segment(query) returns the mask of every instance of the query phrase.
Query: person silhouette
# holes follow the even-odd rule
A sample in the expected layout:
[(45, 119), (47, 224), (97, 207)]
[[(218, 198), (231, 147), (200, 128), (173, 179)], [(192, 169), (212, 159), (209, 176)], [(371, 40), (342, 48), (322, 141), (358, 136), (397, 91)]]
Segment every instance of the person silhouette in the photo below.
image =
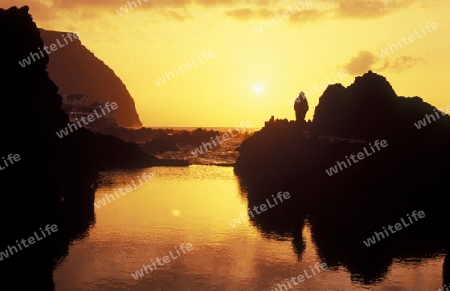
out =
[(301, 91), (296, 99), (294, 104), (294, 108), (296, 115), (296, 121), (301, 124), (305, 122), (305, 120), (304, 119), (306, 114), (309, 109), (308, 103), (304, 92), (302, 91)]

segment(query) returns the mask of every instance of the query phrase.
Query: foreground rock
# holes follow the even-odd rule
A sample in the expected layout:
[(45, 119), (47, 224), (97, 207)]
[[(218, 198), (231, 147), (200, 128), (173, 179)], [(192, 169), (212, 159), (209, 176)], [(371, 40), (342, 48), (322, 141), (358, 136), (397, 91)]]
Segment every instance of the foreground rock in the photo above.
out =
[[(288, 191), (292, 197), (288, 201), (253, 218), (252, 222), (265, 233), (291, 236), (300, 257), (304, 250), (301, 230), (305, 219), (309, 221), (321, 260), (334, 267), (343, 266), (351, 272), (354, 279), (369, 284), (381, 279), (387, 272), (390, 264), (396, 259), (429, 257), (447, 253), (450, 246), (450, 237), (446, 207), (446, 198), (450, 176), (450, 118), (435, 111), (433, 107), (418, 97), (408, 98), (397, 96), (385, 77), (369, 72), (346, 88), (339, 84), (328, 87), (320, 99), (312, 122), (302, 126), (293, 121), (279, 120), (268, 122), (264, 128), (242, 143), (235, 170), (248, 197), (249, 207), (261, 204), (279, 191)], [(425, 212), (426, 218), (369, 247), (362, 243), (369, 237), (406, 217), (415, 210)], [(427, 121), (427, 114), (430, 122), (418, 129), (418, 120)], [(353, 161), (359, 153), (363, 153), (363, 159)], [(443, 274), (450, 274), (447, 263)], [(446, 275), (443, 282), (450, 280), (450, 276)], [(435, 121), (429, 115), (436, 115)]]

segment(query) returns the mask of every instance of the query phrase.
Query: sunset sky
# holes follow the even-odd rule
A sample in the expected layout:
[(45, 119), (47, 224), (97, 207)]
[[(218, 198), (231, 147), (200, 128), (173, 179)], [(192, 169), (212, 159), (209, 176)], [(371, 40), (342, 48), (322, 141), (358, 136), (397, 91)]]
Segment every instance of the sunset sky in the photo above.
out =
[[(293, 100), (303, 89), (311, 106), (306, 119), (311, 118), (323, 89), (321, 82), (340, 82), (346, 86), (353, 82), (355, 77), (371, 70), (385, 76), (399, 96), (419, 96), (436, 107), (450, 106), (448, 78), (450, 43), (450, 0), (417, 1), (403, 0), (390, 1), (376, 0), (313, 0), (309, 1), (259, 0), (141, 0), (121, 15), (116, 11), (131, 1), (119, 0), (11, 0), (0, 0), (0, 8), (28, 5), (38, 27), (49, 30), (78, 32), (82, 43), (116, 73), (126, 85), (134, 99), (142, 124), (147, 127), (160, 126), (174, 127), (181, 126), (231, 126), (247, 120), (257, 127), (272, 117), (294, 119)], [(177, 69), (179, 75), (158, 86), (155, 81), (180, 66), (185, 70)], [(397, 44), (398, 49), (381, 58), (378, 52), (390, 44)], [(272, 24), (264, 26), (262, 20), (272, 20)], [(341, 73), (348, 69), (349, 75)], [(259, 33), (254, 29), (260, 25)]]

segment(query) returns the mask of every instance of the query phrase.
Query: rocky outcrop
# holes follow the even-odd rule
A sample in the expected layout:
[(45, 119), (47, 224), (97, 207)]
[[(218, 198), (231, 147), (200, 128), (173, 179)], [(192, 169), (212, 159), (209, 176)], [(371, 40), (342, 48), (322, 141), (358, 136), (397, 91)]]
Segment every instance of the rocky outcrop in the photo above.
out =
[[(353, 84), (346, 88), (339, 84), (329, 86), (320, 98), (312, 123), (299, 126), (294, 121), (274, 120), (267, 122), (265, 127), (244, 141), (240, 147), (235, 169), (242, 187), (248, 198), (249, 207), (262, 204), (280, 191), (290, 193), (290, 200), (251, 219), (254, 225), (267, 234), (290, 235), (294, 242), (301, 232), (301, 223), (305, 218), (309, 221), (320, 258), (330, 266), (346, 268), (354, 277), (367, 284), (380, 280), (387, 272), (391, 263), (396, 259), (429, 257), (450, 248), (445, 194), (448, 190), (450, 154), (450, 117), (444, 115), (418, 97), (406, 98), (397, 96), (385, 78), (371, 71), (356, 79)], [(414, 211), (423, 210), (426, 216), (423, 221), (397, 233), (369, 248), (362, 242), (385, 226), (398, 222)], [(376, 140), (385, 141), (387, 146), (379, 151), (372, 151)], [(362, 152), (366, 153), (361, 160), (352, 158)], [(296, 248), (300, 256), (304, 249), (300, 243)], [(423, 124), (418, 130), (419, 119)], [(444, 272), (449, 273), (447, 263)]]
[(58, 93), (81, 93), (85, 94), (89, 97), (91, 102), (116, 102), (119, 108), (114, 111), (119, 127), (133, 127), (138, 128), (142, 126), (136, 110), (134, 101), (124, 84), (111, 68), (110, 68), (83, 45), (79, 39), (70, 40), (67, 36), (67, 32), (49, 31), (40, 28), (40, 33), (45, 45), (49, 47), (51, 44), (55, 44), (57, 49), (53, 51), (50, 50), (49, 61), (47, 69), (51, 78), (59, 88)]
[[(362, 76), (356, 77), (354, 83), (346, 88), (340, 84), (330, 85), (319, 99), (319, 103), (315, 109), (312, 131), (318, 135), (328, 135), (367, 140), (390, 136), (394, 137), (400, 135), (417, 136), (417, 129), (412, 125), (428, 113), (433, 113), (434, 107), (426, 103), (420, 97), (408, 98), (398, 96), (385, 77), (370, 71)], [(439, 123), (435, 125), (443, 129), (444, 123)]]

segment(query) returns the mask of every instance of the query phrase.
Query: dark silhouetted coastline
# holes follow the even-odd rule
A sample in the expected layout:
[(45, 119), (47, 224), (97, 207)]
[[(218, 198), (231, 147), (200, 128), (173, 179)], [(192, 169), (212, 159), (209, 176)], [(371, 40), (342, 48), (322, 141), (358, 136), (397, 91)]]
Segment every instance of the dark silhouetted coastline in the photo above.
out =
[[(249, 205), (261, 203), (279, 190), (289, 191), (292, 197), (289, 202), (252, 219), (253, 223), (267, 234), (276, 233), (283, 235), (290, 231), (297, 242), (302, 223), (307, 220), (311, 227), (311, 233), (321, 259), (331, 267), (345, 266), (351, 273), (352, 279), (368, 284), (374, 283), (383, 278), (394, 259), (420, 259), (446, 254), (450, 246), (446, 211), (445, 207), (450, 171), (447, 165), (450, 161), (450, 117), (444, 116), (418, 132), (414, 124), (426, 114), (434, 113), (434, 108), (418, 97), (398, 97), (384, 77), (369, 71), (346, 88), (339, 84), (330, 85), (320, 98), (314, 114), (314, 120), (299, 127), (295, 121), (273, 120), (267, 122), (264, 128), (242, 143), (234, 171), (239, 177), (244, 194), (248, 197)], [(368, 248), (362, 242), (383, 227), (394, 223), (414, 210), (426, 212), (426, 217)], [(386, 140), (389, 145), (372, 156), (360, 161), (332, 176), (327, 175), (326, 170), (352, 154), (360, 152), (376, 140)], [(301, 243), (295, 250), (301, 254), (303, 248)], [(448, 271), (443, 272), (448, 282)], [(448, 262), (443, 267), (448, 270)]]

